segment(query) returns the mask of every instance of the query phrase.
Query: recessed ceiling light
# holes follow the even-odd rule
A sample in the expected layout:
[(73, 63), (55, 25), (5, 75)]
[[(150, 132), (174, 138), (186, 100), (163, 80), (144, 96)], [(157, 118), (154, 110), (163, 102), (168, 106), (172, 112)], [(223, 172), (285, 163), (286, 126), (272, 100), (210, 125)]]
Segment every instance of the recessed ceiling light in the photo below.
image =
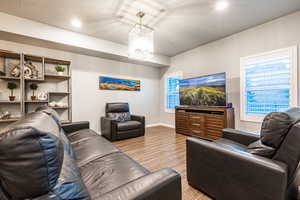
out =
[(79, 28), (83, 25), (82, 24), (80, 20), (75, 18), (75, 20), (74, 18), (71, 22), (72, 26), (77, 27), (75, 28)]
[(219, 11), (226, 10), (224, 9), (228, 8), (229, 4), (227, 1), (220, 1), (216, 3), (216, 5), (215, 9)]

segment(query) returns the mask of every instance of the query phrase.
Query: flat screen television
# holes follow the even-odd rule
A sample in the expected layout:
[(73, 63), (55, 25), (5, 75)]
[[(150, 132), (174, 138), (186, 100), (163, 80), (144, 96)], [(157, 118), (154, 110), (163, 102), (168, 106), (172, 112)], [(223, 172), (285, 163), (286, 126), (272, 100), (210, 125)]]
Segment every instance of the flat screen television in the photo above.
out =
[(198, 77), (180, 80), (179, 83), (179, 87), (180, 105), (199, 106), (207, 106), (222, 107), (226, 106), (226, 73), (220, 73)]

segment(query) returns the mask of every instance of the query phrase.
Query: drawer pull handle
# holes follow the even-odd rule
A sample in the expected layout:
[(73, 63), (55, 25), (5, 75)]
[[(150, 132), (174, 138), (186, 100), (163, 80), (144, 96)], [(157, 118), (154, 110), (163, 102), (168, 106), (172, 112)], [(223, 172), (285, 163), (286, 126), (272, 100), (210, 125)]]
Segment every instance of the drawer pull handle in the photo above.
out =
[(200, 124), (194, 123), (194, 124), (191, 125), (195, 126), (200, 126)]
[(190, 117), (193, 119), (200, 119), (202, 117)]
[(197, 133), (202, 133), (200, 131), (192, 130), (192, 132)]

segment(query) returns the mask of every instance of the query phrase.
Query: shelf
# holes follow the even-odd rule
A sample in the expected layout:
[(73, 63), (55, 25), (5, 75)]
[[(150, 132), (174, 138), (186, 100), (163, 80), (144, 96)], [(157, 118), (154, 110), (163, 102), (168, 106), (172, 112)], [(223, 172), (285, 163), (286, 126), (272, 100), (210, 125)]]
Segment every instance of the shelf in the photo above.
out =
[(67, 124), (72, 122), (69, 120), (63, 120), (59, 121), (63, 124)]
[(50, 74), (45, 74), (45, 78), (57, 79), (66, 80), (70, 79), (70, 76), (66, 75), (62, 75)]
[(47, 63), (52, 64), (65, 65), (69, 65), (72, 63), (69, 61), (60, 60), (56, 59), (48, 58), (44, 58), (44, 62)]
[(46, 80), (42, 79), (30, 79), (26, 78), (25, 81), (32, 82), (43, 82)]
[(11, 118), (7, 119), (0, 119), (0, 123), (13, 122), (17, 121), (21, 118)]
[(69, 92), (48, 92), (50, 96), (51, 95), (68, 95), (71, 93)]
[(28, 61), (41, 62), (43, 61), (43, 58), (38, 56), (30, 55), (24, 55), (24, 60), (26, 61), (30, 60)]
[(25, 103), (48, 103), (48, 101), (40, 100), (33, 100), (35, 101), (31, 100), (27, 100), (29, 101), (25, 101)]
[(0, 104), (20, 104), (20, 101), (12, 101), (4, 100), (0, 100)]
[(56, 109), (69, 109), (69, 107), (67, 106), (63, 106), (65, 107), (51, 107), (49, 108)]
[(4, 76), (0, 76), (0, 79), (9, 80), (20, 80), (20, 77), (12, 77)]
[(0, 57), (3, 57), (16, 59), (20, 59), (21, 55), (17, 53), (13, 52), (0, 50)]
[[(31, 61), (38, 71), (39, 71), (38, 76), (27, 76), (26, 78), (22, 75), (19, 77), (13, 77), (9, 72), (11, 67), (6, 66), (4, 65), (4, 73), (0, 73), (0, 81), (1, 87), (5, 89), (8, 82), (13, 82), (17, 84), (20, 95), (16, 97), (15, 101), (10, 101), (8, 96), (3, 96), (0, 102), (0, 107), (8, 110), (13, 113), (19, 112), (20, 116), (18, 115), (12, 116), (8, 119), (0, 119), (1, 128), (2, 124), (5, 125), (18, 120), (24, 115), (34, 110), (34, 108), (43, 105), (49, 105), (51, 100), (59, 101), (63, 101), (65, 106), (60, 107), (58, 106), (53, 107), (59, 114), (63, 118), (62, 123), (70, 123), (72, 118), (72, 112), (71, 99), (72, 95), (71, 80), (72, 79), (71, 72), (71, 62), (63, 60), (24, 53), (18, 53), (0, 49), (0, 64), (8, 62), (13, 64), (20, 63), (21, 74), (24, 74), (25, 64)], [(47, 92), (47, 100), (31, 100), (29, 92), (29, 85), (33, 83), (40, 84), (44, 91)], [(63, 66), (65, 69), (64, 73), (57, 73), (55, 69), (56, 66)], [(61, 83), (64, 87), (62, 88), (57, 88)]]

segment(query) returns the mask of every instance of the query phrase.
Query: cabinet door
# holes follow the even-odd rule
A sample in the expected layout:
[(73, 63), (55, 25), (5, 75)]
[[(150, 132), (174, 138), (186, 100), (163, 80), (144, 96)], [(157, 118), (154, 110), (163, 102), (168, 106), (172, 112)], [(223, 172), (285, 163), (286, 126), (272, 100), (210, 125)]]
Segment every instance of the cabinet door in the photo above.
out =
[(177, 133), (188, 134), (189, 130), (188, 127), (188, 113), (185, 112), (180, 110), (176, 110), (176, 114), (175, 117), (176, 115), (175, 121), (176, 131)]
[(207, 137), (209, 137), (211, 139), (217, 139), (221, 137), (222, 137), (223, 134), (222, 129), (225, 128), (224, 115), (208, 115), (206, 118), (206, 123), (205, 128), (206, 126), (206, 131)]

